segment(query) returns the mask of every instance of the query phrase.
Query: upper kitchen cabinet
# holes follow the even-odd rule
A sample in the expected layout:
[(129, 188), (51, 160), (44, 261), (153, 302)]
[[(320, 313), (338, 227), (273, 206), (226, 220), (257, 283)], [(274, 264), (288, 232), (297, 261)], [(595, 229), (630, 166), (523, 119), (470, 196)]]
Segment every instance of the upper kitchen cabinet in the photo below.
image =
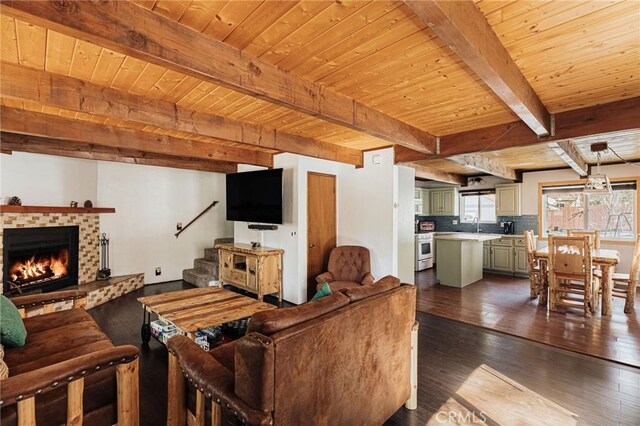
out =
[(430, 215), (430, 204), (429, 189), (415, 188), (415, 194), (414, 192), (415, 200), (415, 209), (414, 213), (420, 215)]
[(431, 189), (429, 198), (430, 202), (430, 214), (434, 216), (457, 216), (459, 212), (458, 192), (457, 188), (444, 188), (440, 189)]
[(521, 184), (510, 184), (506, 185), (496, 185), (496, 216), (521, 216)]

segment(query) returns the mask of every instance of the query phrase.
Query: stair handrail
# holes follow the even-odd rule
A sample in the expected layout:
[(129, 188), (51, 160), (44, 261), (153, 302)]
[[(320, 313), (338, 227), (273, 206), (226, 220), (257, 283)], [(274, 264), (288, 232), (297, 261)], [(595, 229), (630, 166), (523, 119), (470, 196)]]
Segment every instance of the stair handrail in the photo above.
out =
[(186, 230), (188, 228), (195, 222), (212, 208), (220, 202), (218, 201), (214, 201), (209, 205), (200, 213), (192, 220), (189, 223), (174, 234), (176, 238), (178, 238), (180, 234)]

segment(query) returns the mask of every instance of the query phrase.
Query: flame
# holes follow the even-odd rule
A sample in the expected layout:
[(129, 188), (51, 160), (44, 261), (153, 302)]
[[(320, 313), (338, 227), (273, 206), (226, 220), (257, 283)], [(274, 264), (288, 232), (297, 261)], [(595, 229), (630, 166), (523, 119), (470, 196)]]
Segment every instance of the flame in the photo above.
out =
[(68, 249), (62, 249), (57, 252), (46, 255), (34, 255), (29, 258), (18, 260), (11, 265), (9, 273), (12, 281), (17, 282), (30, 282), (42, 279), (56, 279), (66, 276), (68, 272)]

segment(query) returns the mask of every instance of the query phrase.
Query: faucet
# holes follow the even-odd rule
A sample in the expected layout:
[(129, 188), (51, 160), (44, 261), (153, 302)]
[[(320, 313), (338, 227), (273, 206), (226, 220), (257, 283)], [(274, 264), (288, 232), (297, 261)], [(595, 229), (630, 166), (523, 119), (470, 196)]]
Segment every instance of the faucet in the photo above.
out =
[(480, 233), (481, 230), (480, 227), (479, 217), (474, 217), (472, 221), (472, 226), (475, 222), (476, 226), (476, 233)]

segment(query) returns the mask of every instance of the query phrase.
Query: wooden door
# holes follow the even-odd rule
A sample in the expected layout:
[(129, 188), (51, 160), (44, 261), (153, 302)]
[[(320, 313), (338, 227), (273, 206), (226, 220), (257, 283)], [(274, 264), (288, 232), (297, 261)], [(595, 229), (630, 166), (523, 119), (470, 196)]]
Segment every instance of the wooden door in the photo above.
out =
[(316, 293), (316, 276), (326, 271), (330, 251), (336, 246), (336, 179), (334, 175), (322, 174), (308, 171), (307, 194), (307, 252), (308, 300)]

